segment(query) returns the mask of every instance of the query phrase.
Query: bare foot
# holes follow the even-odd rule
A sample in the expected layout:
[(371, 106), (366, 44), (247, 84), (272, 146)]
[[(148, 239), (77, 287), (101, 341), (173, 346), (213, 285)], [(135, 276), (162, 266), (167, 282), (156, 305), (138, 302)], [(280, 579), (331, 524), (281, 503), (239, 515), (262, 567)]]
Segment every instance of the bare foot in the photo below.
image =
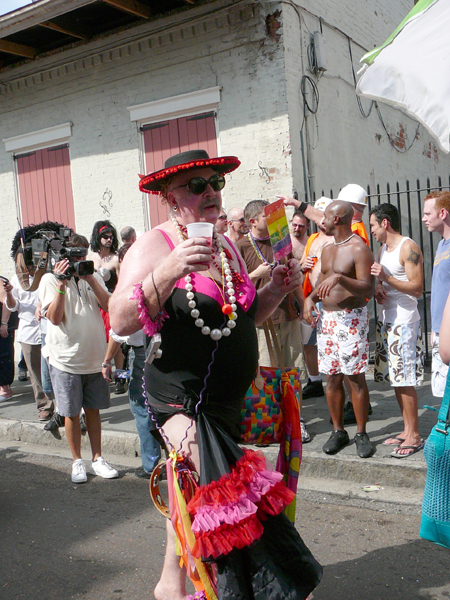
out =
[(395, 452), (397, 456), (402, 456), (406, 457), (411, 455), (421, 450), (424, 444), (420, 437), (417, 438), (411, 437), (406, 439), (401, 445), (396, 448)]
[(392, 446), (398, 446), (405, 441), (405, 438), (403, 437), (399, 434), (399, 436), (394, 436), (396, 437), (389, 438), (383, 441), (383, 445)]

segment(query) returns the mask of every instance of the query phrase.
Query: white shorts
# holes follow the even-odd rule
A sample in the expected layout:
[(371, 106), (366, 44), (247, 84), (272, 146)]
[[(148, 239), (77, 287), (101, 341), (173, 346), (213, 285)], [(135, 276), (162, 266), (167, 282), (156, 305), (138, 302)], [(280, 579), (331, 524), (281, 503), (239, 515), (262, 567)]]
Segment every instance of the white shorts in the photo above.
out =
[(335, 374), (354, 375), (367, 371), (369, 360), (369, 347), (368, 336), (369, 326), (367, 306), (361, 308), (339, 311), (329, 311), (322, 309), (317, 328), (318, 354), (318, 364), (320, 373), (331, 375)]

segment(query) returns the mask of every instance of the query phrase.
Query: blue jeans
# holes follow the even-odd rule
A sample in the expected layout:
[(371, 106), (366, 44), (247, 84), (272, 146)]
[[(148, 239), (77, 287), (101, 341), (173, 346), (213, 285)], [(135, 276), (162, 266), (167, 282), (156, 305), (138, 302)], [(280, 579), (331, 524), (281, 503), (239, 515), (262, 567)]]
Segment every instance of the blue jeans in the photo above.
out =
[(161, 456), (161, 447), (150, 431), (150, 424), (151, 420), (145, 402), (144, 394), (142, 386), (142, 380), (144, 371), (145, 353), (144, 347), (135, 347), (130, 349), (128, 357), (130, 373), (129, 396), (130, 409), (135, 419), (136, 427), (140, 440), (141, 459), (144, 470), (150, 474), (158, 462)]
[[(42, 389), (46, 395), (52, 398), (54, 397), (52, 384), (49, 371), (48, 363), (46, 359), (41, 355), (41, 371)], [(45, 334), (41, 334), (41, 348), (45, 343)]]

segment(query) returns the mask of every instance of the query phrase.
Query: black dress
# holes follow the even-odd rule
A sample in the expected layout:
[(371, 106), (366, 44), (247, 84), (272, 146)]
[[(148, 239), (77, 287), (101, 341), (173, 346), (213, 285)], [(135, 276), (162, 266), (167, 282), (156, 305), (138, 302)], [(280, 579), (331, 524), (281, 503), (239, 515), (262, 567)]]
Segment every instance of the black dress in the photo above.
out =
[[(174, 414), (182, 413), (195, 418), (200, 456), (200, 486), (187, 508), (192, 517), (198, 555), (217, 564), (217, 587), (219, 600), (290, 600), (306, 598), (320, 581), (322, 569), (304, 544), (295, 528), (282, 512), (292, 499), (292, 494), (280, 480), (282, 476), (267, 469), (262, 454), (238, 447), (240, 436), (240, 414), (244, 396), (256, 372), (258, 351), (255, 324), (257, 305), (256, 291), (242, 267), (242, 281), (235, 285), (237, 304), (236, 326), (228, 337), (215, 341), (196, 326), (186, 299), (185, 280), (180, 280), (165, 305), (168, 316), (160, 329), (162, 357), (145, 366), (145, 382), (148, 401), (153, 417), (160, 427)], [(206, 326), (220, 329), (228, 321), (220, 309), (223, 303), (217, 284), (204, 276), (192, 274), (192, 279), (197, 307)], [(205, 526), (205, 519), (219, 519), (218, 527)], [(172, 248), (171, 240), (165, 236)]]

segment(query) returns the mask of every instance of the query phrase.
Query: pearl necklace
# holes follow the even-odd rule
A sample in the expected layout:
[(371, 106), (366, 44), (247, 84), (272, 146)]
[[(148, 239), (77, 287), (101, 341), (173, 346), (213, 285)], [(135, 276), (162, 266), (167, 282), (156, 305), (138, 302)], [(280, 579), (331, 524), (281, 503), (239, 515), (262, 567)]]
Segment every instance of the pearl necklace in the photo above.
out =
[[(229, 298), (229, 303), (224, 303), (222, 310), (223, 314), (228, 316), (229, 319), (226, 325), (220, 329), (216, 328), (212, 329), (204, 323), (204, 320), (200, 318), (200, 312), (196, 307), (195, 296), (191, 276), (187, 275), (184, 277), (185, 283), (186, 295), (192, 318), (194, 318), (196, 326), (200, 328), (203, 335), (208, 335), (215, 341), (221, 340), (222, 336), (228, 337), (231, 333), (231, 330), (236, 326), (237, 314), (237, 309), (235, 293), (233, 282), (232, 272), (220, 239), (215, 228), (213, 236), (219, 250), (219, 255), (221, 260), (222, 284), (224, 289), (224, 274), (226, 282), (226, 292)], [(180, 243), (186, 239), (180, 225), (173, 214), (170, 215), (176, 231)], [(223, 296), (225, 301), (225, 289)]]
[(340, 245), (344, 244), (350, 240), (351, 238), (355, 236), (355, 233), (351, 234), (346, 240), (340, 242), (336, 242), (334, 239), (334, 245)]

